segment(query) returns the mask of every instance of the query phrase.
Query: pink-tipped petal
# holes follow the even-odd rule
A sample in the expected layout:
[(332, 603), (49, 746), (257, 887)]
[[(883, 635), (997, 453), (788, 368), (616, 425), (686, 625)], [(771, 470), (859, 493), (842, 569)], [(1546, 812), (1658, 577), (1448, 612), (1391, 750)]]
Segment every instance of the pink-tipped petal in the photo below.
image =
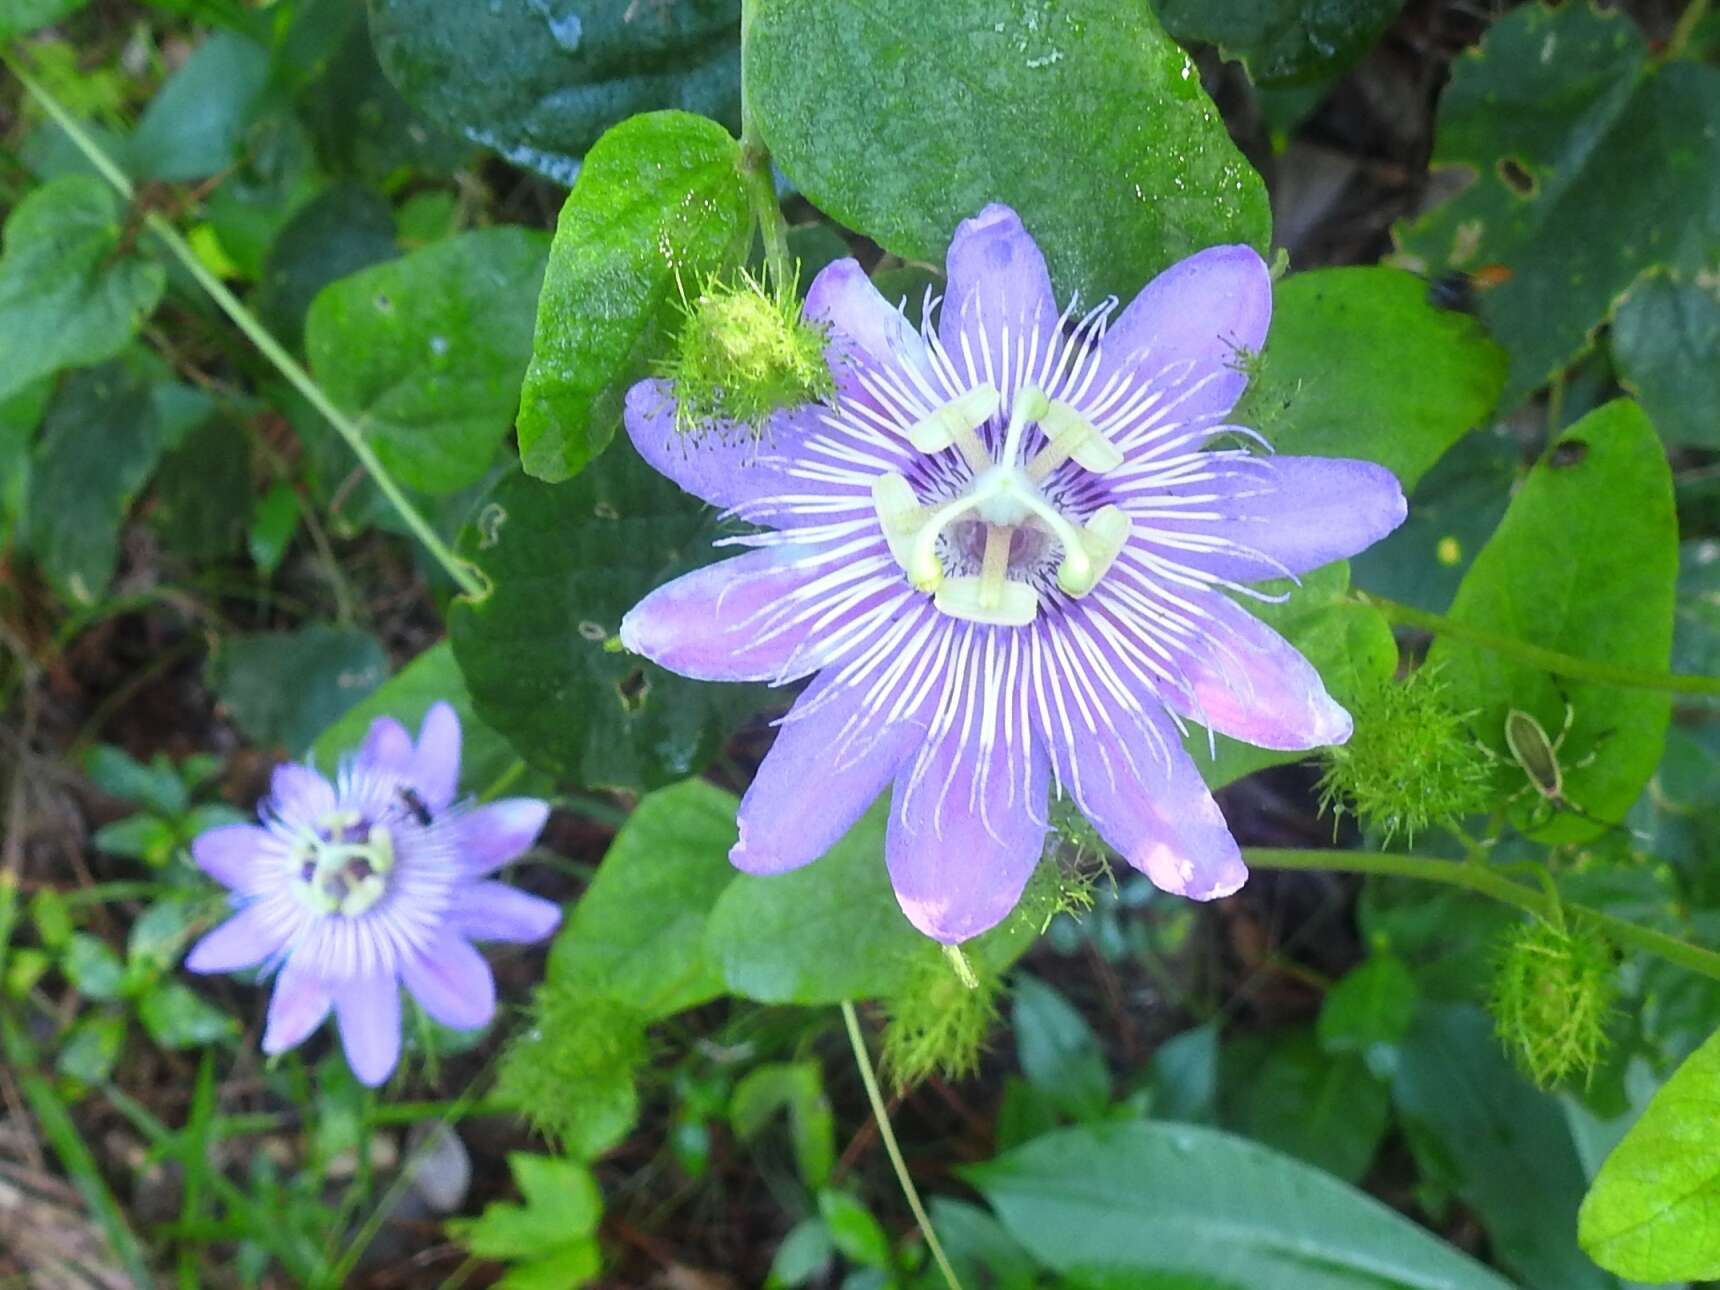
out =
[(342, 981), (334, 994), (334, 1005), (343, 1049), (352, 1072), (366, 1086), (375, 1087), (385, 1083), (397, 1064), (401, 1048), (401, 1013), (398, 984), (394, 976), (379, 974)]
[(373, 721), (360, 747), (357, 758), (359, 764), (395, 774), (405, 774), (411, 762), (413, 751), (411, 736), (400, 722), (391, 717), (383, 716)]
[(241, 895), (249, 895), (261, 889), (279, 860), (279, 846), (271, 834), (256, 825), (233, 824), (212, 828), (198, 835), (191, 844), (191, 854), (198, 867), (224, 886)]
[(401, 963), (401, 980), (428, 1015), (440, 1024), (456, 1029), (468, 1030), (486, 1026), (495, 1014), (496, 996), (493, 974), (482, 955), (458, 935), (445, 935), (422, 953), (406, 956)]
[[(737, 820), (739, 839), (729, 854), (733, 865), (754, 875), (781, 873), (814, 861), (834, 845), (875, 799), (924, 737), (924, 726), (911, 718), (884, 726), (866, 702), (864, 685), (846, 686), (839, 675), (827, 672), (813, 681), (790, 712), (740, 804)], [(821, 768), (817, 791), (809, 791), (808, 767)]]
[(527, 798), (498, 799), (458, 816), (456, 825), (461, 864), (469, 876), (478, 877), (487, 874), (517, 858), (533, 845), (548, 819), (549, 807), (545, 801)]
[(467, 888), (453, 914), (454, 924), (461, 934), (473, 941), (531, 944), (544, 940), (553, 933), (561, 921), (562, 911), (555, 903), (495, 882), (482, 882)]
[(262, 1049), (267, 1055), (276, 1055), (299, 1045), (323, 1022), (332, 1007), (332, 995), (322, 980), (307, 968), (289, 959), (276, 979), (268, 1010)]
[(1245, 244), (1210, 247), (1177, 263), (1153, 279), (1117, 317), (1103, 339), (1099, 374), (1091, 389), (1101, 391), (1114, 376), (1126, 373), (1135, 381), (1159, 392), (1168, 419), (1183, 423), (1218, 420), (1233, 407), (1248, 382), (1238, 358), (1263, 348), (1272, 314), (1271, 274), (1260, 256)]
[(272, 902), (264, 900), (247, 905), (199, 939), (186, 956), (183, 966), (189, 971), (203, 974), (233, 972), (259, 966), (284, 947), (293, 925), (281, 919)]
[(1041, 856), (1047, 827), (1048, 760), (1026, 731), (1018, 727), (1013, 745), (1000, 736), (990, 750), (982, 750), (958, 717), (953, 726), (928, 744), (897, 775), (886, 841), (886, 860), (897, 899), (908, 919), (927, 936), (952, 945), (988, 931), (1012, 911)]
[(821, 549), (797, 545), (772, 545), (693, 571), (652, 592), (622, 618), (620, 637), (626, 647), (679, 674), (701, 680), (786, 682), (805, 676), (819, 667), (822, 656), (807, 647), (809, 633), (826, 605), (815, 590), (827, 581), (853, 584), (847, 567), (824, 558)]
[(983, 380), (987, 353), (1007, 411), (1013, 392), (1024, 382), (1027, 348), (1037, 343), (1042, 362), (1045, 346), (1056, 333), (1060, 314), (1043, 255), (1013, 209), (994, 203), (957, 227), (947, 254), (948, 286), (939, 321), (939, 340), (961, 371), (966, 368), (963, 352), (970, 352)]
[[(1299, 574), (1364, 550), (1401, 525), (1408, 509), (1396, 476), (1374, 463), (1344, 459), (1275, 456), (1238, 458), (1228, 467), (1218, 467), (1218, 479), (1135, 497), (1127, 508), (1144, 513), (1135, 531), (1166, 557), (1233, 582), (1244, 583)], [(1180, 519), (1163, 502), (1178, 491), (1221, 495), (1201, 507), (1221, 518), (1201, 521)]]
[(444, 700), (431, 705), (424, 717), (408, 771), (408, 778), (421, 794), (426, 805), (434, 812), (443, 810), (452, 802), (457, 792), (461, 757), (461, 729), (458, 716), (453, 707)]
[(1317, 671), (1295, 648), (1257, 618), (1224, 597), (1214, 594), (1201, 596), (1203, 636), (1197, 646), (1180, 646), (1177, 662), (1193, 689), (1193, 700), (1173, 690), (1165, 692), (1164, 700), (1185, 716), (1230, 737), (1274, 750), (1301, 750), (1344, 743), (1353, 727), (1349, 713), (1332, 699)]
[(1157, 712), (1111, 708), (1093, 732), (1076, 746), (1066, 788), (1098, 832), (1124, 859), (1164, 891), (1199, 901), (1230, 895), (1244, 883), (1248, 872), (1228, 825), (1192, 760), (1184, 751), (1170, 722)]

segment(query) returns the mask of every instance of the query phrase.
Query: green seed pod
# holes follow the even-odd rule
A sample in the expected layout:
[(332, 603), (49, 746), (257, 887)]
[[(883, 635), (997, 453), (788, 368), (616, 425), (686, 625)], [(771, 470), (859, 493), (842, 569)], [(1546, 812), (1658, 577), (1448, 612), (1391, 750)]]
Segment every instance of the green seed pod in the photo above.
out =
[(1613, 947), (1601, 935), (1582, 929), (1574, 932), (1562, 925), (1537, 918), (1508, 929), (1498, 948), (1490, 1002), (1498, 1034), (1520, 1068), (1537, 1085), (1549, 1089), (1579, 1074), (1586, 1076), (1596, 1067), (1608, 1044), (1607, 1028), (1613, 1016), (1617, 987)]

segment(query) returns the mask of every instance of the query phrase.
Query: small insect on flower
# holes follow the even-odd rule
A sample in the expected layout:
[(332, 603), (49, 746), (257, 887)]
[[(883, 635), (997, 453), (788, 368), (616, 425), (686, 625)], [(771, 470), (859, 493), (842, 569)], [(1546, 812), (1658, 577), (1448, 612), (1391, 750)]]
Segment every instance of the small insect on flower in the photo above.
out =
[(733, 425), (688, 438), (674, 385), (646, 380), (629, 391), (625, 421), (635, 447), (656, 470), (755, 529), (724, 541), (755, 549), (658, 588), (623, 619), (626, 647), (695, 679), (788, 683), (810, 678), (740, 806), (734, 865), (769, 875), (810, 863), (832, 846), (884, 788), (894, 786), (885, 860), (902, 910), (926, 935), (954, 944), (991, 929), (1016, 905), (1043, 852), (1053, 780), (1121, 856), (1167, 891), (1205, 900), (1235, 892), (1247, 875), (1239, 850), (1182, 739), (1189, 721), (1264, 747), (1301, 750), (1345, 741), (1352, 724), (1306, 659), (1230, 596), (1262, 596), (1246, 583), (1295, 575), (1362, 550), (1402, 522), (1406, 503), (1393, 475), (1368, 462), (1260, 455), (1233, 445), (1259, 436), (1227, 419), (1249, 379), (1237, 359), (1264, 347), (1272, 299), (1270, 270), (1249, 246), (1213, 246), (1166, 270), (1125, 309), (1058, 307), (1041, 251), (1012, 210), (994, 204), (954, 230), (942, 309), (928, 296), (917, 327), (884, 300), (852, 258), (827, 265), (808, 288), (803, 316), (824, 334), (831, 397), (773, 412), (757, 436)]
[(259, 968), (277, 973), (262, 1045), (271, 1056), (302, 1043), (333, 1010), (349, 1065), (362, 1083), (380, 1085), (397, 1065), (401, 1041), (400, 988), (403, 984), (433, 1020), (464, 1030), (486, 1025), (495, 1011), (495, 980), (473, 941), (538, 942), (560, 922), (559, 906), (488, 878), (531, 846), (548, 817), (546, 802), (512, 798), (474, 807), (456, 801), (462, 734), (453, 707), (437, 702), (426, 714), (416, 743), (397, 721), (380, 717), (332, 782), (306, 764), (277, 767), (258, 825), (238, 824), (209, 829), (191, 843), (195, 863), (230, 889), (237, 913), (200, 939), (184, 960), (188, 970), (207, 974)]

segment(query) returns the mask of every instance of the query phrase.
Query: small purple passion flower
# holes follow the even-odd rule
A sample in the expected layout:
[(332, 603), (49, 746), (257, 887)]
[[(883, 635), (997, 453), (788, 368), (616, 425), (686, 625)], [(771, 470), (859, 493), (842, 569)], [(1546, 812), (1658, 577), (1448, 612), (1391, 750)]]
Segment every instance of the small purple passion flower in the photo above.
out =
[(1206, 447), (1220, 433), (1260, 437), (1225, 420), (1247, 383), (1238, 355), (1263, 347), (1272, 306), (1270, 273), (1248, 246), (1213, 246), (1164, 271), (1113, 319), (1114, 299), (1083, 315), (1057, 308), (1042, 254), (1013, 211), (994, 204), (958, 227), (948, 254), (948, 291), (934, 326), (929, 296), (918, 329), (884, 301), (852, 258), (828, 265), (809, 287), (804, 313), (829, 328), (834, 400), (778, 412), (760, 438), (723, 427), (694, 437), (677, 434), (672, 390), (659, 380), (634, 385), (626, 402), (626, 427), (642, 456), (687, 491), (766, 531), (724, 539), (756, 550), (687, 575), (653, 592), (623, 619), (626, 647), (694, 679), (785, 683), (818, 674), (795, 704), (740, 806), (736, 867), (763, 875), (800, 867), (827, 851), (885, 786), (895, 786), (885, 854), (894, 890), (909, 920), (931, 937), (954, 944), (991, 928), (1014, 907), (1041, 854), (1052, 778), (1120, 854), (1164, 890), (1203, 900), (1233, 893), (1247, 877), (1237, 844), (1180, 739), (1185, 719), (1265, 748), (1304, 749), (1346, 741), (1352, 723), (1299, 652), (1229, 598), (1247, 582), (1293, 575), (1365, 549), (1404, 520), (1406, 503), (1395, 477), (1375, 464)]
[(373, 1087), (386, 1080), (397, 1064), (401, 1042), (400, 984), (404, 984), (432, 1019), (460, 1030), (481, 1027), (495, 1014), (495, 979), (471, 941), (537, 942), (551, 934), (561, 920), (559, 906), (486, 878), (532, 845), (548, 817), (548, 804), (534, 799), (508, 799), (470, 808), (455, 803), (462, 735), (453, 707), (440, 701), (428, 709), (416, 745), (400, 722), (384, 717), (373, 722), (357, 754), (344, 762), (333, 783), (307, 765), (285, 764), (276, 769), (259, 825), (235, 824), (207, 830), (192, 842), (195, 863), (228, 888), (238, 912), (200, 939), (184, 960), (188, 970), (207, 973), (279, 967), (261, 1047), (272, 1056), (302, 1043), (334, 1009), (348, 1065), (362, 1082)]

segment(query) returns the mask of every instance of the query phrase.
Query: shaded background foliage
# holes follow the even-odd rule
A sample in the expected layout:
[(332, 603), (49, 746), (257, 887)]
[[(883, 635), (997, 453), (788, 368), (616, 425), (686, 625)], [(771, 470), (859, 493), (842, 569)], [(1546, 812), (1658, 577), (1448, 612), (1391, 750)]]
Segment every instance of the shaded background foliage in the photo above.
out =
[[(15, 78), (0, 88), (0, 619), (5, 825), (0, 901), (0, 1271), (44, 1277), (73, 1257), (101, 1284), (585, 1284), (939, 1285), (891, 1181), (830, 1004), (860, 997), (900, 1070), (959, 1031), (991, 1035), (974, 1072), (899, 1089), (893, 1112), (937, 1229), (968, 1286), (1572, 1289), (1717, 1277), (1714, 981), (1638, 953), (1623, 957), (1603, 1065), (1551, 1092), (1519, 1073), (1483, 1009), (1510, 909), (1401, 880), (1269, 871), (1209, 909), (1167, 900), (1126, 870), (1091, 883), (1081, 918), (1063, 908), (1098, 862), (1073, 824), (1020, 912), (971, 951), (989, 990), (970, 997), (890, 900), (874, 813), (812, 870), (765, 881), (729, 869), (734, 812), (784, 695), (693, 684), (610, 648), (621, 613), (647, 588), (714, 556), (715, 519), (614, 441), (622, 392), (659, 360), (689, 281), (742, 264), (754, 239), (740, 130), (740, 5), (732, 0), (0, 1), (7, 49), (140, 188), (126, 204)], [(1458, 638), (1397, 631), (1353, 589), (1600, 664), (1720, 673), (1720, 21), (1704, 7), (1370, 0), (760, 0), (747, 35), (749, 89), (804, 271), (854, 253), (893, 299), (933, 287), (952, 225), (986, 200), (1011, 201), (1045, 245), (1060, 292), (1124, 296), (1189, 249), (1227, 240), (1285, 253), (1273, 331), (1239, 416), (1282, 450), (1368, 457), (1398, 473), (1412, 518), (1382, 545), (1262, 608), (1357, 711), (1402, 668), (1433, 665), (1490, 762), (1501, 863), (1545, 862), (1565, 898), (1709, 945), (1720, 928), (1720, 728), (1699, 701), (1554, 677)], [(466, 722), (468, 793), (541, 792), (560, 808), (524, 884), (571, 907), (553, 948), (498, 957), (509, 1014), (477, 1036), (413, 1027), (406, 1073), (380, 1097), (360, 1090), (325, 1043), (273, 1064), (256, 1055), (257, 991), (178, 979), (176, 960), (221, 904), (183, 857), (191, 836), (248, 812), (281, 755), (332, 761), (380, 713), (413, 722), (440, 697)], [(1319, 816), (1308, 765), (1202, 736), (1192, 742), (1239, 838), (1258, 847), (1389, 846), (1377, 830)], [(158, 213), (308, 370), (487, 591), (462, 599), (316, 406), (240, 338), (142, 213)], [(1503, 738), (1513, 708), (1559, 732), (1566, 793), (1588, 816), (1540, 808)], [(1434, 833), (1416, 851), (1459, 856), (1460, 839)], [(1665, 1086), (1598, 1186), (1600, 1164)]]

